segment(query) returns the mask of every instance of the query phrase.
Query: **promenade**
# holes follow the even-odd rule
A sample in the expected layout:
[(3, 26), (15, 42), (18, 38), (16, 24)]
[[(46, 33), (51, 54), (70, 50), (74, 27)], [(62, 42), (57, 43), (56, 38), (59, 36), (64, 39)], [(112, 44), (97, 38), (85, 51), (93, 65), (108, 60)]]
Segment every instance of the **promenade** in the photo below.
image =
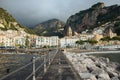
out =
[(53, 61), (45, 74), (42, 79), (36, 79), (39, 80), (80, 80), (80, 78), (78, 74), (73, 67), (64, 54), (60, 51), (58, 53), (53, 60)]

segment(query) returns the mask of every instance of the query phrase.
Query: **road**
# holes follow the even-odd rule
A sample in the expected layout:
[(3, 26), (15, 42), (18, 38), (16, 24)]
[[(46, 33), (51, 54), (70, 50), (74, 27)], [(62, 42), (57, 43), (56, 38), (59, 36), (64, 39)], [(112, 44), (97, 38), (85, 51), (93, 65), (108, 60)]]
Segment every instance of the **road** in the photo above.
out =
[(53, 60), (53, 61), (47, 71), (42, 78), (39, 78), (39, 77), (35, 80), (80, 80), (80, 78), (76, 71), (75, 70), (72, 66), (71, 64), (66, 57), (60, 50), (58, 53)]

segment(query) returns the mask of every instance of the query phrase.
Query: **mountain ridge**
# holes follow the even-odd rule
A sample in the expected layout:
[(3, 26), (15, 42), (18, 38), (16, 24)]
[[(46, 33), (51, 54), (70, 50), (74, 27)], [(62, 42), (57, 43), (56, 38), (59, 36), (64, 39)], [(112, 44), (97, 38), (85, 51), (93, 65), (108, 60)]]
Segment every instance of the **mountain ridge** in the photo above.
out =
[(15, 30), (19, 31), (19, 28), (21, 31), (21, 29), (27, 33), (32, 34), (34, 34), (34, 32), (28, 28), (24, 26), (22, 26), (22, 25), (17, 22), (19, 21), (15, 21), (17, 20), (8, 12), (6, 12), (8, 11), (2, 8), (0, 8), (0, 29), (4, 31), (11, 30)]
[(37, 34), (41, 36), (56, 36), (63, 37), (63, 30), (61, 30), (65, 28), (64, 27), (65, 23), (62, 21), (58, 19), (54, 18), (40, 23), (38, 24), (33, 28), (36, 33)]
[(100, 3), (95, 4), (92, 6), (91, 7), (91, 8), (84, 10), (81, 11), (73, 15), (68, 18), (64, 29), (64, 34), (67, 35), (67, 31), (70, 26), (73, 32), (72, 31), (73, 36), (75, 32), (80, 33), (85, 30), (87, 29), (91, 29), (91, 30), (95, 28), (95, 27), (99, 27), (101, 25), (106, 23), (110, 21), (114, 21), (118, 19), (119, 16), (120, 18), (120, 7), (119, 5), (115, 5), (109, 6), (106, 7), (104, 3), (98, 2)]

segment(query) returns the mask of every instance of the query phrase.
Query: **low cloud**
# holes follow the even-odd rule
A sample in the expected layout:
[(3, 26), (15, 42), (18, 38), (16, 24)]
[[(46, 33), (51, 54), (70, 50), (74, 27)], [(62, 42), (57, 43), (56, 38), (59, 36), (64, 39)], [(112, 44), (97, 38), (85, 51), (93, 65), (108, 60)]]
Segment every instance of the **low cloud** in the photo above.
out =
[(94, 4), (98, 2), (103, 2), (107, 5), (117, 4), (119, 3), (120, 5), (120, 0), (0, 0), (0, 6), (7, 10), (22, 24), (28, 26), (32, 26), (37, 24), (43, 21), (48, 20), (53, 18), (57, 18), (63, 21), (66, 21), (69, 16), (74, 14), (80, 11), (81, 10), (87, 9), (88, 8)]

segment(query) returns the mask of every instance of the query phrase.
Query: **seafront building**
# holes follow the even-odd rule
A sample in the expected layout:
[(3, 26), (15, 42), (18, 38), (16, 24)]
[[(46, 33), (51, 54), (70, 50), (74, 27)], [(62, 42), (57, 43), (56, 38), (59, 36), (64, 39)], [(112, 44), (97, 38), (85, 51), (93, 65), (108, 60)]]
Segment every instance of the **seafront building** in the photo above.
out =
[(79, 40), (84, 40), (82, 41), (94, 38), (95, 35), (86, 33), (82, 33), (84, 34), (79, 34), (79, 36), (77, 36), (81, 39)]
[(103, 27), (97, 28), (95, 28), (91, 34), (89, 32), (89, 34), (85, 31), (82, 33), (81, 34), (75, 33), (76, 35), (73, 36), (73, 33), (71, 27), (69, 27), (67, 34), (68, 35), (62, 38), (57, 37), (59, 36), (44, 37), (46, 36), (39, 36), (31, 34), (26, 33), (25, 31), (21, 29), (20, 31), (13, 30), (9, 30), (5, 31), (0, 30), (0, 47), (15, 47), (20, 48), (28, 46), (29, 47), (39, 48), (46, 47), (54, 47), (58, 46), (62, 48), (71, 47), (77, 47), (76, 41), (81, 40), (85, 41), (83, 40), (93, 39), (97, 40), (99, 43), (96, 45), (104, 46), (102, 45), (111, 44), (120, 44), (120, 42), (118, 41), (111, 41), (108, 43), (100, 41), (100, 39), (106, 36), (110, 36), (111, 38), (118, 35), (115, 34), (117, 33), (113, 33), (111, 28), (109, 28), (107, 32), (104, 32), (105, 29)]
[(24, 45), (25, 47), (25, 39), (27, 35), (30, 35), (28, 34), (23, 31), (10, 30), (4, 31), (0, 30), (0, 46), (9, 47), (13, 46), (12, 47), (14, 46), (15, 47), (19, 45), (20, 46)]
[(36, 48), (49, 47), (53, 47), (58, 46), (59, 42), (58, 43), (59, 39), (58, 36), (45, 37), (43, 36), (38, 36), (36, 39)]
[(70, 37), (65, 37), (60, 39), (60, 46), (61, 48), (72, 47), (76, 47), (77, 45), (76, 46), (76, 41), (80, 40), (79, 39), (78, 37), (72, 36)]
[(36, 40), (38, 36), (36, 35), (30, 34), (32, 35), (29, 35), (28, 39), (29, 37), (29, 44), (30, 42), (29, 46), (34, 47), (36, 47)]
[(16, 36), (14, 39), (14, 44), (16, 45), (12, 45), (17, 47), (21, 46), (25, 46), (25, 38), (21, 36)]

